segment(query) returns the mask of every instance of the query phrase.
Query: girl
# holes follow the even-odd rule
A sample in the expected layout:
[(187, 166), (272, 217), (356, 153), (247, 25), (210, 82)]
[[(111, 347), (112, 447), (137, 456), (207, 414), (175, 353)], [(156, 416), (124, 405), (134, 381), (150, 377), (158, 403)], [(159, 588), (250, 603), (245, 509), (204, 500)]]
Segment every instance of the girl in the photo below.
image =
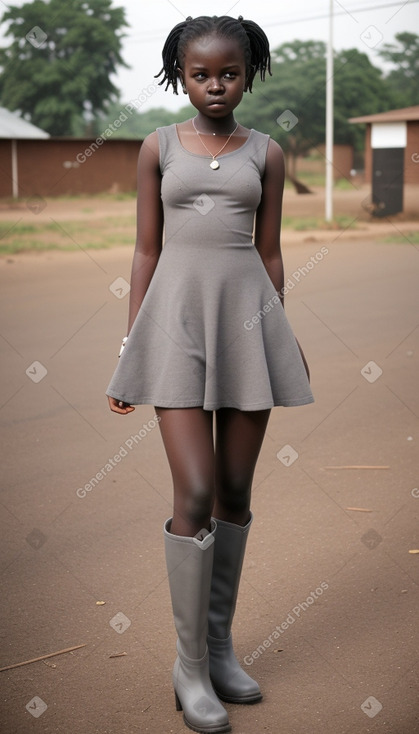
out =
[(256, 23), (239, 18), (203, 16), (177, 24), (168, 36), (163, 51), (162, 83), (177, 93), (178, 81), (198, 113), (191, 120), (159, 129), (144, 140), (138, 161), (138, 232), (132, 270), (128, 330), (121, 357), (107, 391), (111, 410), (124, 416), (132, 411), (134, 404), (154, 404), (173, 479), (174, 491), (173, 517), (164, 524), (165, 549), (173, 611), (178, 638), (173, 680), (177, 710), (183, 710), (185, 724), (197, 732), (231, 732), (227, 712), (220, 702), (255, 703), (263, 698), (257, 683), (242, 670), (233, 652), (231, 630), (248, 532), (251, 524), (250, 499), (253, 474), (272, 406), (304, 405), (313, 401), (305, 362), (282, 307), (283, 269), (279, 242), (284, 172), (282, 149), (269, 136), (238, 124), (233, 113), (259, 71), (262, 82), (270, 68), (269, 44), (264, 32)]

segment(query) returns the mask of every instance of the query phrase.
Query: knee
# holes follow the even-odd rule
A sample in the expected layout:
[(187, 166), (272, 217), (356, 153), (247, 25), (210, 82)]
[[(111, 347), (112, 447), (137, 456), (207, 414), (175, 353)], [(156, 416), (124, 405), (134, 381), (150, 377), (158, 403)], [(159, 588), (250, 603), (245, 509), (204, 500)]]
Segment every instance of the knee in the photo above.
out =
[(214, 500), (214, 487), (206, 484), (199, 486), (195, 485), (185, 492), (185, 487), (182, 488), (182, 499), (175, 498), (175, 507), (182, 515), (185, 521), (192, 526), (206, 527), (211, 516)]
[(250, 505), (251, 487), (251, 481), (249, 481), (248, 477), (241, 477), (237, 475), (235, 477), (228, 480), (224, 480), (217, 491), (217, 498), (218, 500), (226, 511), (234, 513), (242, 513), (247, 511)]

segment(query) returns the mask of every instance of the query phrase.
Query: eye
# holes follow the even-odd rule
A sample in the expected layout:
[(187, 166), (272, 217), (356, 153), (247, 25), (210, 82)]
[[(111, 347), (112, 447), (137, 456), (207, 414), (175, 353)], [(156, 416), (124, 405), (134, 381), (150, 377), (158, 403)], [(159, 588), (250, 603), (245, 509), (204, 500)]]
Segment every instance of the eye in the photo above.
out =
[(204, 72), (196, 72), (198, 73), (194, 74), (194, 78), (198, 80), (201, 80), (205, 78), (205, 76)]
[(235, 72), (227, 72), (225, 75), (226, 78), (231, 79), (235, 79), (237, 75)]

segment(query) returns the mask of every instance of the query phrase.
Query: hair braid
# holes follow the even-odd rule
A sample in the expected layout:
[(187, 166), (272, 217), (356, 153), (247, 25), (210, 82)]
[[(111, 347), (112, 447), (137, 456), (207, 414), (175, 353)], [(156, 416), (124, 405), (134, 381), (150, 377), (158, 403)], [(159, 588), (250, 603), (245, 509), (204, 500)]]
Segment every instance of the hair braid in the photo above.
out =
[(178, 50), (179, 40), (186, 27), (187, 23), (190, 22), (191, 18), (186, 19), (175, 26), (169, 34), (166, 40), (162, 51), (163, 65), (161, 71), (154, 76), (156, 78), (164, 74), (163, 78), (159, 83), (160, 86), (166, 82), (165, 92), (171, 84), (172, 85), (174, 93), (177, 94), (177, 89), (178, 73), (177, 69), (179, 65), (178, 58)]
[(214, 34), (227, 38), (235, 38), (241, 44), (244, 53), (246, 68), (246, 89), (251, 92), (254, 78), (259, 70), (261, 80), (265, 82), (266, 70), (271, 75), (269, 43), (267, 36), (258, 24), (249, 20), (244, 20), (242, 16), (237, 19), (227, 16), (200, 16), (194, 19), (190, 17), (175, 26), (169, 34), (164, 45), (162, 53), (163, 65), (161, 70), (155, 77), (163, 76), (160, 85), (166, 82), (165, 91), (171, 85), (176, 95), (179, 76), (179, 70), (182, 66), (187, 45), (193, 40)]
[(272, 76), (271, 67), (271, 60), (269, 48), (269, 42), (265, 33), (259, 25), (250, 20), (244, 20), (240, 15), (239, 21), (244, 29), (249, 40), (251, 53), (251, 63), (254, 68), (254, 72), (249, 87), (249, 91), (251, 91), (251, 84), (257, 72), (260, 72), (261, 81), (265, 81), (266, 71)]

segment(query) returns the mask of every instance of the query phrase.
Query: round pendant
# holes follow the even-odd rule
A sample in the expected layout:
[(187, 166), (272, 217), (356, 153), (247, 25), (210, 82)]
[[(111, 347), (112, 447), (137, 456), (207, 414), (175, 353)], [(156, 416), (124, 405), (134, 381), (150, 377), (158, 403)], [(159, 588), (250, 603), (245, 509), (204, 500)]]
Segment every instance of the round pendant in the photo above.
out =
[(217, 170), (220, 166), (219, 162), (217, 160), (213, 160), (210, 164), (210, 168), (214, 170)]

